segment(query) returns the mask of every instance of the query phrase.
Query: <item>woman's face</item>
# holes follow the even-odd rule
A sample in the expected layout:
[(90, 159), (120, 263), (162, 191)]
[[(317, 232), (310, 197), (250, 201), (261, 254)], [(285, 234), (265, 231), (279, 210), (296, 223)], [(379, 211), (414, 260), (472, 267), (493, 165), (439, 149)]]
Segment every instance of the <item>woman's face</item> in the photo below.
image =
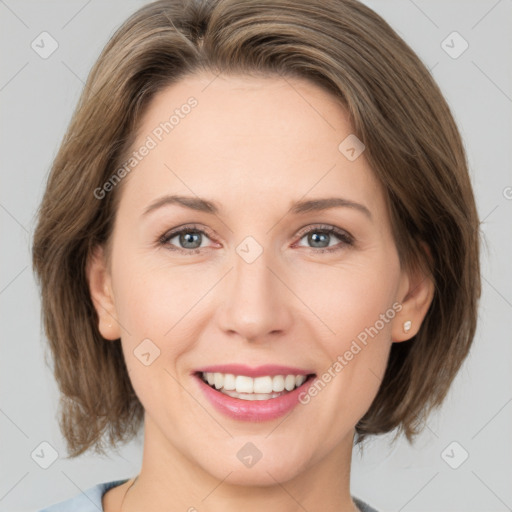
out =
[[(355, 139), (345, 111), (327, 92), (308, 82), (294, 79), (202, 75), (191, 76), (161, 91), (151, 103), (141, 123), (133, 149), (138, 151), (137, 163), (125, 179), (115, 222), (106, 288), (111, 295), (117, 333), (102, 326), (105, 337), (120, 337), (132, 385), (145, 409), (147, 450), (173, 465), (178, 458), (222, 480), (230, 473), (230, 482), (267, 484), (288, 480), (324, 459), (349, 456), (356, 422), (365, 414), (376, 394), (387, 363), (390, 347), (403, 323), (398, 312), (409, 285), (407, 276), (401, 271), (383, 193)], [(295, 385), (292, 375), (315, 375), (295, 390), (275, 399), (266, 394), (271, 386)], [(230, 397), (233, 391), (248, 392), (255, 385), (262, 401)], [(213, 388), (203, 382), (199, 372), (207, 369), (234, 376), (213, 375)], [(321, 209), (326, 198), (338, 201)], [(215, 380), (229, 389), (215, 390)]]

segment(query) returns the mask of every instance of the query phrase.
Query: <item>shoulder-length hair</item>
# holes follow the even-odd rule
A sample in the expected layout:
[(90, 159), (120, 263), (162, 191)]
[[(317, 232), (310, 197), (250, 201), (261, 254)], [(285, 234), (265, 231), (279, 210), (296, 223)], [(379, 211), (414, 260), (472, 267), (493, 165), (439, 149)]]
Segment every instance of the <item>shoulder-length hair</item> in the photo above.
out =
[(384, 189), (401, 264), (407, 268), (422, 265), (436, 284), (433, 300), (418, 334), (408, 343), (393, 343), (385, 375), (371, 407), (356, 425), (357, 444), (367, 436), (396, 430), (412, 442), (432, 409), (440, 405), (469, 350), (475, 333), (478, 301), (480, 294), (479, 223), (462, 141), (449, 108), (432, 76), (412, 50), (380, 16), (356, 0), (160, 0), (140, 8), (113, 35), (92, 69), (50, 173), (40, 210), (33, 248), (33, 263), (41, 287), (43, 320), (54, 364), (53, 371), (61, 392), (60, 426), (73, 458), (92, 447), (104, 454), (103, 438), (108, 433), (110, 446), (135, 436), (143, 420), (143, 408), (132, 387), (119, 341), (109, 342), (99, 334), (97, 314), (91, 300), (85, 269), (94, 247), (109, 242), (121, 187), (115, 187), (100, 200), (97, 191), (109, 180), (128, 154), (141, 117), (155, 93), (188, 75), (201, 71), (305, 78), (339, 99), (349, 114), (354, 133), (366, 145), (365, 156)]

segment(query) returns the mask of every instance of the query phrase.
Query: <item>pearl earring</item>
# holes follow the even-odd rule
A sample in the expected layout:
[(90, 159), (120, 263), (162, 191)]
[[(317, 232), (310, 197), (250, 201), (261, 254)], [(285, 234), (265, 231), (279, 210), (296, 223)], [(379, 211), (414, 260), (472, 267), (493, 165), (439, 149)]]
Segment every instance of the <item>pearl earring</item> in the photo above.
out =
[(410, 328), (411, 330), (412, 322), (409, 320), (408, 320), (403, 323), (403, 329), (405, 333), (409, 332)]

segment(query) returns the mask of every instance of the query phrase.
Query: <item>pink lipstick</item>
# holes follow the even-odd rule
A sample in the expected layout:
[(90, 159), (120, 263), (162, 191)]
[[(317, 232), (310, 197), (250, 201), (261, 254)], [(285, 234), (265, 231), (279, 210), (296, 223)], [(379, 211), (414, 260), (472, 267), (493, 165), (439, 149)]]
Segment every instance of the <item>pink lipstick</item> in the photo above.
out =
[(225, 415), (236, 420), (258, 422), (273, 420), (290, 412), (299, 402), (299, 395), (307, 390), (314, 380), (315, 374), (311, 371), (295, 367), (276, 365), (266, 365), (255, 367), (238, 364), (227, 364), (203, 367), (192, 373), (202, 392), (215, 409)]

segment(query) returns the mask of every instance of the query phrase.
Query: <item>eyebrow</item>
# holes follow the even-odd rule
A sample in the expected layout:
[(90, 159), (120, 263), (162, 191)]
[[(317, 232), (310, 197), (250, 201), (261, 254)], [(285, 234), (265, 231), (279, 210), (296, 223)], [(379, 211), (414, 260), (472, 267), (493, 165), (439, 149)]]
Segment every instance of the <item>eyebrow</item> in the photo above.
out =
[[(338, 207), (345, 207), (354, 209), (363, 213), (372, 220), (372, 215), (369, 209), (365, 206), (359, 203), (342, 198), (336, 197), (330, 198), (324, 198), (308, 200), (303, 200), (293, 203), (288, 213), (295, 214), (302, 214), (321, 211)], [(215, 202), (197, 197), (174, 195), (167, 195), (158, 199), (149, 205), (142, 215), (146, 215), (153, 211), (162, 207), (175, 204), (194, 210), (216, 215), (220, 212), (221, 208)]]
[(146, 215), (151, 212), (164, 206), (175, 204), (194, 210), (214, 214), (219, 214), (219, 207), (214, 202), (199, 198), (200, 197), (194, 197), (174, 195), (167, 195), (158, 199), (149, 205), (144, 211), (143, 215)]
[(325, 198), (309, 200), (299, 201), (293, 204), (288, 213), (297, 214), (302, 214), (316, 211), (320, 211), (337, 207), (345, 207), (354, 209), (363, 213), (369, 218), (372, 219), (372, 215), (369, 209), (365, 206), (359, 203), (339, 197), (334, 197), (330, 198)]

